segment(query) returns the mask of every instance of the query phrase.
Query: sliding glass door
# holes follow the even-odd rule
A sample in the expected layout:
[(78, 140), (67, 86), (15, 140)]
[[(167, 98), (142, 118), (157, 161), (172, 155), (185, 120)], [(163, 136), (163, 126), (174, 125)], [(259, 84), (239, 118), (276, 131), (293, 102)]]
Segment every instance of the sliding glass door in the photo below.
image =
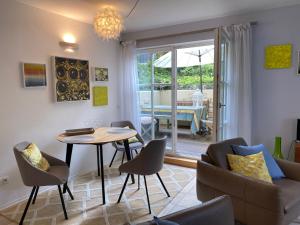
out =
[(190, 44), (180, 45), (175, 45), (165, 48), (148, 49), (140, 50), (137, 56), (139, 87), (139, 99), (141, 118), (142, 135), (146, 142), (161, 136), (167, 136), (168, 140), (167, 147), (168, 153), (196, 158), (199, 158), (201, 154), (205, 152), (208, 145), (215, 141), (214, 122), (214, 103), (215, 99), (214, 90), (215, 75), (214, 70), (214, 39)]

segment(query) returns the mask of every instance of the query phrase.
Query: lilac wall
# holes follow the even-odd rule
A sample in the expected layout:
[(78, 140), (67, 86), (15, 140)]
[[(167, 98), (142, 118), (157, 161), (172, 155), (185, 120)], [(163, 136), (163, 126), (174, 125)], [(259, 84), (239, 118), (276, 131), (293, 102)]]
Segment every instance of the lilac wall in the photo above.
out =
[[(283, 149), (286, 157), (291, 143), (295, 139), (296, 127), (296, 119), (300, 117), (300, 76), (296, 76), (297, 70), (297, 52), (300, 46), (300, 22), (299, 6), (286, 8), (278, 9), (259, 14), (257, 20), (259, 24), (255, 27), (253, 37), (253, 126), (253, 143), (265, 143), (269, 148), (273, 148), (273, 142), (274, 136), (278, 135), (283, 137)], [(264, 70), (264, 49), (266, 45), (273, 44), (284, 44), (290, 42), (293, 46), (293, 61), (292, 68), (288, 69), (274, 70)]]

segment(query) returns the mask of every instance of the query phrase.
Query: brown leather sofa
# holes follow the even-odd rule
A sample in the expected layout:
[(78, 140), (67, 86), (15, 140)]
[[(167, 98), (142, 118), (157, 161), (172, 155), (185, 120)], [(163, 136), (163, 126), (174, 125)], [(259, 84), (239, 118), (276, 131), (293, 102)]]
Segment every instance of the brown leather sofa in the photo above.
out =
[(197, 170), (197, 195), (199, 200), (203, 201), (207, 201), (221, 195), (227, 194), (232, 198), (235, 219), (241, 223), (247, 225), (283, 225), (288, 224), (300, 214), (300, 164), (284, 160), (277, 160), (278, 164), (286, 176), (286, 178), (278, 180), (273, 180), (273, 184), (240, 175), (230, 171), (226, 155), (233, 154), (231, 145), (246, 145), (246, 142), (241, 138), (236, 138), (209, 145), (206, 155), (202, 155), (202, 161), (198, 161)]
[[(222, 196), (217, 198), (203, 204), (174, 213), (161, 218), (162, 219), (172, 221), (177, 223), (181, 225), (200, 225), (198, 224), (205, 225), (234, 225), (234, 219), (232, 205), (231, 200), (229, 196)], [(140, 225), (156, 225), (155, 221), (150, 221), (139, 224)]]

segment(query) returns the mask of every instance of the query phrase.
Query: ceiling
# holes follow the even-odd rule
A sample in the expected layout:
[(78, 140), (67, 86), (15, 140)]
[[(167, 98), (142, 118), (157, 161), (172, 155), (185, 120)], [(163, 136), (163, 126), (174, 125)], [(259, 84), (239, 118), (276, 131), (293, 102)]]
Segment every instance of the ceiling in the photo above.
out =
[(300, 4), (299, 0), (140, 0), (136, 8), (127, 19), (127, 16), (137, 0), (16, 0), (18, 1), (35, 7), (86, 23), (92, 23), (94, 16), (98, 10), (105, 6), (112, 6), (118, 9), (125, 18), (125, 32), (137, 31), (154, 28), (203, 20), (218, 17), (252, 12), (260, 10), (285, 6), (290, 5)]

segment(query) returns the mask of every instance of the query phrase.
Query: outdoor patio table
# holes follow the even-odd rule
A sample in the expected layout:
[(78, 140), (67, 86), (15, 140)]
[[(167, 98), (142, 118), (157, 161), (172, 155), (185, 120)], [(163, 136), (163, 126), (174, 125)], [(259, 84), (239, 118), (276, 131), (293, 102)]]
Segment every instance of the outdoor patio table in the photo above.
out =
[[(204, 118), (205, 116), (206, 111), (205, 106), (177, 106), (176, 111), (176, 119), (182, 121), (190, 121), (191, 123), (190, 129), (192, 134), (195, 135), (200, 129), (200, 122), (201, 118)], [(172, 109), (170, 105), (155, 105), (154, 107), (153, 105), (154, 117), (160, 119), (162, 118), (169, 119), (170, 119), (172, 115)], [(142, 114), (151, 115), (152, 110), (151, 106), (143, 106), (141, 111)]]

